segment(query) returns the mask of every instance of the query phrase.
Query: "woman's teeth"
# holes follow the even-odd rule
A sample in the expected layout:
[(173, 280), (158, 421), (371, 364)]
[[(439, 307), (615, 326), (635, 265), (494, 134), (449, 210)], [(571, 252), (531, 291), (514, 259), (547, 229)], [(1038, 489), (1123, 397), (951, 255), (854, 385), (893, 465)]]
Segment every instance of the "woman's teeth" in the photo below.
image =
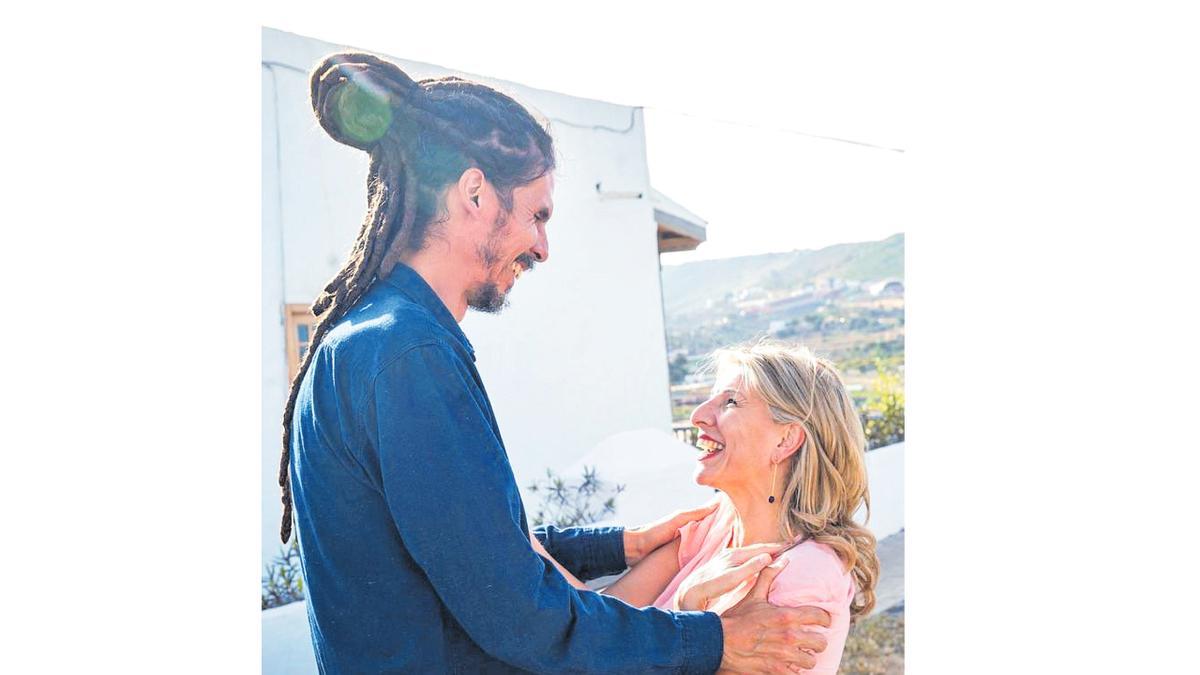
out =
[(709, 454), (719, 452), (725, 449), (725, 445), (710, 439), (699, 439), (696, 444), (697, 448)]

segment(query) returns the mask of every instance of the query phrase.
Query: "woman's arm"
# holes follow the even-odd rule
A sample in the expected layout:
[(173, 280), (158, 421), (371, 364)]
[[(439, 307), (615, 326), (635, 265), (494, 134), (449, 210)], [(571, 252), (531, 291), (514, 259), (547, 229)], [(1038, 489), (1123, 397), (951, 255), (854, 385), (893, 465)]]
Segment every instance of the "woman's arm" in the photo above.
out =
[(661, 546), (631, 568), (629, 572), (603, 591), (605, 595), (618, 598), (635, 607), (650, 607), (679, 571), (678, 557), (680, 541), (677, 537), (671, 543)]

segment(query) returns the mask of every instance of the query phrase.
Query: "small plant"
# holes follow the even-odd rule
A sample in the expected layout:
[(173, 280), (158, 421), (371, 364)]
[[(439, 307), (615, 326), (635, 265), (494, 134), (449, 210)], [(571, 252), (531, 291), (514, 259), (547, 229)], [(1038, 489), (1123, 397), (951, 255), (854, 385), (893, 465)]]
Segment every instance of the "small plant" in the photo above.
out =
[(904, 671), (904, 642), (905, 626), (903, 609), (893, 612), (892, 610), (874, 615), (859, 621), (851, 627), (845, 646), (838, 672), (844, 675), (902, 675)]
[(282, 549), (272, 562), (264, 567), (264, 575), (262, 579), (262, 609), (265, 610), (305, 599), (303, 578), (300, 565), (300, 552), (297, 538), (293, 537), (291, 543), (286, 549)]
[(540, 502), (532, 519), (533, 527), (548, 524), (567, 527), (591, 524), (615, 513), (615, 498), (625, 489), (624, 485), (610, 485), (597, 477), (595, 467), (584, 467), (581, 482), (570, 483), (547, 468), (546, 479), (536, 481), (527, 487), (529, 491), (540, 497)]
[(877, 375), (872, 384), (862, 411), (864, 428), (866, 434), (869, 450), (904, 441), (905, 413), (905, 403), (902, 377), (897, 370), (887, 368), (882, 360), (876, 359), (875, 364)]

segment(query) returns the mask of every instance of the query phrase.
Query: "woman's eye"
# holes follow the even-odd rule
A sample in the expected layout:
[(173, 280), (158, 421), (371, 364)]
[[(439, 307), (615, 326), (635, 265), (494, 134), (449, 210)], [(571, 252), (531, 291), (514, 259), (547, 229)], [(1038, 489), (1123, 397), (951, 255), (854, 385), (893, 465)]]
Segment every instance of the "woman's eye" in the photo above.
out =
[(725, 400), (725, 405), (728, 406), (736, 406), (737, 404), (736, 400), (732, 397)]

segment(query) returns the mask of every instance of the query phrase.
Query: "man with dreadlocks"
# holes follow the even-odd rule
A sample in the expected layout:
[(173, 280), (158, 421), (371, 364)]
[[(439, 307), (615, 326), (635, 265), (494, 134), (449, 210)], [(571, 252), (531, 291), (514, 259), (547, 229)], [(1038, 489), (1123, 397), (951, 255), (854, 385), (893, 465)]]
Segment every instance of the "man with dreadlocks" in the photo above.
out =
[[(311, 75), (311, 101), (320, 125), (336, 140), (369, 153), (368, 211), (348, 261), (311, 306), (319, 321), (289, 396), (284, 418), (280, 477), (284, 507), (281, 537), (288, 542), (295, 515), (315, 651), (321, 672), (712, 672), (721, 667), (743, 671), (779, 672), (811, 666), (825, 639), (803, 626), (828, 623), (828, 615), (816, 608), (775, 608), (759, 600), (723, 614), (636, 609), (616, 599), (574, 588), (532, 548), (525, 513), (496, 419), (474, 362), (474, 350), (458, 325), (469, 307), (495, 313), (520, 274), (549, 257), (545, 226), (552, 213), (554, 155), (551, 137), (523, 106), (489, 87), (455, 78), (414, 81), (393, 64), (367, 54), (336, 54), (325, 59)], [(708, 513), (701, 508), (632, 532), (617, 528), (543, 528), (535, 533), (542, 546), (573, 574), (584, 579), (614, 574), (669, 540), (683, 523)]]

